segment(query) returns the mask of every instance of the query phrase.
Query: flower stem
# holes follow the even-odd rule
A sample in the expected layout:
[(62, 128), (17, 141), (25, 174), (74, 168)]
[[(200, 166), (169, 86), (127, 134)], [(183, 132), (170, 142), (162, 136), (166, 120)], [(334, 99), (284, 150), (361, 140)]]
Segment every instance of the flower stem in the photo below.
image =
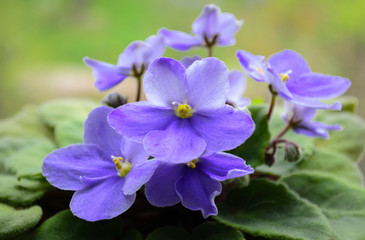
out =
[(286, 134), (292, 127), (292, 121), (289, 121), (284, 129), (276, 136), (272, 142), (274, 142), (278, 140)]
[(278, 92), (276, 92), (273, 88), (271, 84), (269, 85), (269, 89), (272, 95), (270, 106), (269, 110), (267, 114), (267, 120), (269, 121), (273, 112), (274, 107), (276, 98), (278, 94)]
[(141, 75), (137, 75), (136, 77), (135, 75), (137, 82), (137, 87), (136, 102), (137, 102), (141, 100), (140, 97), (141, 99), (141, 88), (142, 82)]
[(208, 57), (213, 57), (213, 46), (209, 46), (207, 47), (208, 51)]

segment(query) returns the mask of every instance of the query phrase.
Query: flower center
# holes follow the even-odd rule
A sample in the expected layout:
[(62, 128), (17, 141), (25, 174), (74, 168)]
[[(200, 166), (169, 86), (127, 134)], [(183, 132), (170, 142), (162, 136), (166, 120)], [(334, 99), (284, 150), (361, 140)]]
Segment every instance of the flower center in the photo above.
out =
[(125, 177), (131, 170), (132, 166), (129, 161), (124, 161), (122, 157), (116, 157), (112, 155), (111, 158), (112, 158), (118, 172), (118, 175), (121, 177)]
[(177, 107), (175, 107), (175, 112), (178, 117), (183, 118), (188, 118), (192, 116), (193, 112), (193, 111), (190, 105), (186, 104), (179, 104), (175, 102), (173, 102), (174, 107), (175, 106), (177, 105)]
[(185, 164), (187, 165), (187, 166), (191, 168), (196, 168), (196, 164), (198, 161), (198, 159), (195, 159), (189, 162)]
[(292, 72), (291, 70), (286, 71), (288, 72), (282, 73), (281, 72), (280, 77), (283, 82), (286, 83), (286, 82), (289, 78), (289, 74), (293, 73)]
[(258, 74), (263, 74), (263, 72), (262, 68), (258, 67), (254, 70), (256, 70), (256, 72), (260, 73)]

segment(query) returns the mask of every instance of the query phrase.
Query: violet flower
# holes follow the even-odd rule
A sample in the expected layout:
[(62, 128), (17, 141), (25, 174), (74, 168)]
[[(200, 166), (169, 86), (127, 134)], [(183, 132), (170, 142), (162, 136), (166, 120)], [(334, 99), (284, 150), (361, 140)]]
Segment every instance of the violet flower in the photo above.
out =
[(166, 163), (162, 162), (156, 170), (150, 181), (145, 184), (145, 194), (148, 200), (152, 205), (160, 207), (171, 206), (181, 201), (183, 206), (191, 210), (200, 210), (205, 218), (211, 215), (217, 215), (218, 211), (213, 199), (221, 193), (221, 181), (238, 177), (253, 173), (254, 171), (251, 167), (245, 164), (245, 161), (238, 157), (227, 153), (206, 153), (204, 155), (187, 163), (177, 164)]
[(330, 138), (328, 131), (339, 131), (343, 129), (337, 124), (335, 125), (329, 125), (319, 122), (312, 121), (315, 116), (317, 110), (316, 108), (306, 107), (301, 105), (297, 105), (286, 101), (285, 104), (286, 111), (283, 117), (284, 121), (291, 123), (293, 129), (296, 133), (305, 135), (311, 137)]
[(284, 50), (271, 56), (265, 63), (263, 56), (255, 56), (243, 50), (238, 50), (237, 56), (245, 72), (256, 81), (262, 81), (272, 85), (274, 91), (278, 93), (283, 98), (293, 103), (309, 107), (341, 110), (341, 105), (339, 102), (329, 105), (322, 102), (320, 100), (330, 99), (338, 96), (347, 91), (351, 84), (348, 79), (340, 77), (311, 72), (310, 68), (304, 58), (294, 51), (288, 50)]
[(222, 13), (219, 7), (213, 4), (206, 5), (199, 17), (194, 22), (192, 25), (192, 32), (195, 36), (179, 31), (169, 30), (164, 28), (159, 31), (159, 35), (163, 36), (167, 45), (175, 49), (184, 51), (189, 49), (192, 47), (206, 47), (210, 48), (214, 45), (226, 46), (235, 45), (235, 40), (234, 35), (239, 30), (243, 23), (243, 20), (238, 21), (233, 14), (227, 13)]
[(136, 194), (140, 187), (149, 180), (159, 162), (151, 160), (147, 161), (148, 155), (144, 150), (142, 145), (127, 140), (115, 132), (107, 123), (107, 116), (114, 109), (109, 107), (99, 107), (91, 112), (84, 125), (84, 144), (74, 144), (54, 151), (45, 158), (42, 169), (43, 174), (51, 184), (60, 189), (67, 190), (76, 191), (71, 200), (70, 207), (73, 214), (88, 221), (95, 221), (114, 218), (127, 210), (134, 202)]
[(165, 46), (163, 40), (160, 36), (153, 35), (148, 37), (145, 42), (141, 41), (134, 41), (120, 54), (117, 65), (111, 64), (85, 57), (84, 61), (89, 67), (93, 68), (93, 74), (96, 81), (94, 85), (100, 91), (108, 90), (124, 80), (126, 77), (131, 76), (140, 77), (145, 71), (148, 66), (154, 59), (162, 56), (165, 50)]
[(208, 58), (195, 62), (187, 69), (179, 62), (173, 59), (161, 58), (153, 62), (146, 73), (144, 79), (144, 85), (147, 102), (137, 102), (124, 105), (116, 109), (109, 115), (108, 120), (111, 126), (118, 132), (131, 140), (141, 142), (149, 154), (161, 160), (173, 163), (184, 163), (200, 156), (205, 149), (215, 152), (232, 149), (242, 144), (252, 133), (254, 129), (254, 124), (250, 116), (243, 111), (236, 110), (226, 104), (227, 96), (229, 90), (228, 71), (224, 63), (216, 58)]

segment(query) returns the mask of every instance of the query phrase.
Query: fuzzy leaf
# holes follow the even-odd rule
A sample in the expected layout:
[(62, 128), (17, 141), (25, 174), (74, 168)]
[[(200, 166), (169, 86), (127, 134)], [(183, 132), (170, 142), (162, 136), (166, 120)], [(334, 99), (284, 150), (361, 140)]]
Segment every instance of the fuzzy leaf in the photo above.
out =
[(278, 184), (265, 180), (253, 180), (248, 187), (231, 191), (224, 202), (219, 205), (219, 215), (215, 217), (218, 221), (256, 237), (262, 237), (270, 239), (290, 239), (313, 240), (332, 240), (334, 236), (331, 228), (327, 220), (318, 207), (299, 197), (282, 184)]
[(245, 239), (241, 232), (230, 227), (220, 224), (216, 222), (205, 222), (197, 227), (193, 232), (192, 236), (192, 240), (223, 240), (221, 239), (230, 240), (243, 240)]
[(60, 147), (66, 146), (72, 144), (78, 143), (82, 143), (83, 141), (83, 130), (84, 120), (86, 119), (70, 119), (69, 121), (65, 121), (61, 122), (56, 126), (55, 131), (55, 138), (58, 145)]
[(5, 204), (0, 203), (0, 239), (6, 239), (17, 236), (24, 233), (34, 227), (38, 223), (41, 218), (42, 214), (42, 209), (38, 206), (33, 206), (29, 208), (25, 209), (18, 210)]
[(285, 177), (282, 181), (286, 183), (290, 188), (296, 192), (302, 197), (319, 206), (319, 207), (327, 218), (334, 231), (339, 237), (338, 239), (345, 240), (349, 239), (354, 240), (361, 240), (365, 239), (365, 230), (364, 226), (365, 218), (365, 190), (364, 188), (353, 185), (329, 175), (307, 172), (309, 173), (298, 173)]
[(191, 238), (190, 237), (187, 231), (180, 227), (174, 226), (166, 226), (155, 230), (148, 235), (146, 239), (147, 240), (172, 240), (170, 239), (179, 240), (188, 240)]
[(229, 152), (244, 159), (251, 167), (255, 167), (264, 163), (264, 157), (265, 149), (269, 142), (270, 138), (270, 134), (268, 130), (268, 126), (266, 114), (267, 112), (265, 105), (254, 105), (249, 108), (251, 112), (251, 116), (255, 123), (255, 129), (252, 135), (245, 143), (234, 149)]

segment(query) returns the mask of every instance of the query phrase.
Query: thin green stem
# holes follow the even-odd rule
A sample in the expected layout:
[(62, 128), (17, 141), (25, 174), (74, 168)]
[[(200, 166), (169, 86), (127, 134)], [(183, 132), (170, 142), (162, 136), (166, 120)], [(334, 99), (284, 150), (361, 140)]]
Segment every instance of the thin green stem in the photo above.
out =
[(292, 127), (292, 121), (289, 121), (284, 129), (276, 136), (272, 142), (274, 142), (278, 140), (286, 134)]
[(213, 57), (213, 46), (207, 46), (208, 52), (208, 57)]
[(277, 95), (278, 94), (272, 93), (271, 101), (269, 109), (267, 115), (267, 120), (269, 121), (272, 115), (276, 99)]
[(137, 102), (141, 100), (140, 97), (141, 99), (141, 88), (142, 82), (141, 75), (137, 75), (136, 77), (135, 75), (137, 82), (137, 87), (136, 102)]

